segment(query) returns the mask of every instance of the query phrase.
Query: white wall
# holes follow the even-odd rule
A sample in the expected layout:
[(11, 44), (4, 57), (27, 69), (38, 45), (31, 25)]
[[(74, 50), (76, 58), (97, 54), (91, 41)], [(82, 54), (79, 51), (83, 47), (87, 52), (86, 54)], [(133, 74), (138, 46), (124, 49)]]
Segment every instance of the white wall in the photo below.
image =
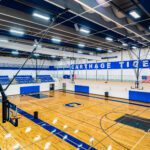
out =
[[(19, 58), (15, 57), (6, 57), (2, 56), (4, 57), (0, 56), (0, 64), (4, 63), (13, 64), (24, 64), (22, 63), (26, 60), (23, 58), (21, 58), (17, 57)], [(38, 59), (38, 65), (41, 65), (43, 62), (44, 60), (44, 65), (49, 66), (51, 65), (51, 61)], [(27, 63), (25, 64), (30, 65), (32, 66), (36, 64), (36, 63), (35, 59), (29, 59)]]
[[(134, 81), (136, 80), (135, 73), (135, 69), (112, 69), (106, 70), (108, 69), (104, 70), (76, 70), (75, 73), (77, 78), (80, 79), (95, 79), (97, 78), (99, 80), (107, 80), (107, 78), (110, 80), (117, 80), (121, 81), (121, 78), (123, 81), (127, 81), (131, 80)], [(43, 66), (60, 66), (69, 67), (71, 63), (72, 64), (76, 63), (77, 64), (95, 63), (98, 62), (107, 62), (107, 60), (105, 59), (101, 59), (102, 57), (111, 56), (118, 56), (118, 58), (109, 59), (109, 62), (122, 61), (132, 60), (136, 60), (137, 59), (136, 55), (138, 55), (138, 50), (135, 50), (131, 53), (127, 51), (118, 52), (103, 54), (99, 55), (99, 60), (101, 61), (82, 59), (77, 59), (76, 61), (68, 59), (66, 59), (59, 61), (52, 61), (42, 60), (38, 60), (38, 65)], [(22, 58), (4, 57), (0, 57), (0, 66), (4, 64), (12, 64), (16, 65), (20, 64), (20, 65), (26, 60)], [(50, 74), (54, 77), (61, 78), (63, 77), (63, 74), (72, 74), (73, 71), (67, 70), (54, 71), (44, 70), (40, 70), (39, 69), (38, 74)], [(8, 75), (11, 79), (17, 71), (18, 70), (2, 70), (1, 68), (0, 73), (0, 75)], [(21, 75), (32, 75), (34, 78), (36, 75), (36, 71), (34, 70), (20, 70), (22, 71), (18, 74)], [(144, 59), (150, 59), (150, 53), (148, 53), (148, 49), (142, 49), (141, 54), (141, 58)], [(147, 76), (150, 75), (150, 69), (142, 69), (140, 76), (145, 75)], [(35, 59), (30, 59), (27, 63), (27, 65), (32, 67), (35, 66)], [(146, 56), (147, 54), (147, 58)]]
[[(71, 80), (62, 80), (60, 84), (61, 89), (62, 87), (62, 83), (66, 83), (66, 90), (69, 90), (74, 91), (74, 86), (76, 85), (89, 86), (90, 91), (89, 92), (93, 94), (104, 95), (105, 92), (109, 92), (109, 96), (120, 98), (123, 98), (128, 99), (129, 97), (129, 90), (133, 90), (130, 88), (135, 86), (134, 85), (133, 83), (129, 83), (111, 82), (106, 83), (102, 81), (98, 81), (92, 80), (94, 81), (86, 80), (75, 80), (75, 83), (72, 83)], [(132, 89), (135, 91), (137, 91), (150, 92), (150, 86), (147, 84), (143, 84), (144, 89), (142, 90)]]
[[(50, 84), (55, 84), (55, 90), (56, 90), (60, 89), (60, 85), (58, 81), (54, 82), (56, 83), (49, 82), (51, 83), (41, 83), (27, 84), (20, 84), (10, 85), (10, 86), (6, 91), (6, 95), (19, 95), (20, 93), (20, 87), (33, 86), (37, 86), (35, 85), (40, 86), (40, 92), (45, 91), (49, 91), (50, 87)], [(4, 89), (6, 86), (3, 86)]]
[[(112, 69), (106, 70), (108, 69), (104, 70), (76, 70), (75, 73), (77, 77), (77, 78), (84, 79), (95, 79), (97, 73), (97, 79), (100, 79), (107, 80), (107, 77), (112, 80), (116, 79), (121, 80), (121, 78), (128, 80), (130, 76), (133, 81), (135, 80), (135, 76), (134, 69)], [(122, 86), (117, 86), (109, 84), (102, 84), (98, 82), (90, 82), (90, 83), (79, 80), (80, 81), (76, 84), (86, 85), (90, 86), (91, 91), (90, 92), (95, 94), (99, 94), (103, 95), (105, 91), (109, 91), (110, 96), (125, 98), (128, 98), (128, 90), (129, 90), (131, 86), (129, 85)], [(106, 62), (106, 60), (101, 59), (101, 57), (112, 56), (118, 56), (118, 58), (114, 59), (109, 59), (110, 62), (118, 61), (135, 60), (136, 60), (136, 56), (132, 53), (133, 58), (130, 58), (129, 53), (126, 51), (121, 52), (109, 53), (101, 55), (100, 56), (100, 61), (96, 61), (99, 62)], [(38, 74), (48, 75), (49, 74), (54, 76), (55, 77), (62, 78), (63, 74), (72, 74), (73, 71), (67, 70), (55, 71), (45, 70), (42, 70), (38, 71)], [(2, 57), (0, 57), (0, 65), (5, 64), (12, 64), (16, 65), (21, 64), (26, 60), (22, 58)], [(44, 62), (44, 66), (60, 66), (65, 65), (63, 66), (67, 67), (71, 64), (75, 63), (75, 61), (70, 61), (70, 59), (65, 59), (62, 61), (46, 61)], [(33, 85), (31, 84), (24, 84), (26, 85), (20, 84), (22, 85), (11, 85), (6, 93), (9, 95), (19, 94), (20, 88), (20, 86), (28, 86)], [(0, 75), (7, 75), (11, 78), (14, 76), (17, 70), (8, 69), (6, 70), (0, 70)], [(21, 75), (32, 75), (34, 78), (37, 72), (34, 70), (23, 70), (18, 74)], [(77, 59), (75, 64), (89, 63), (96, 63), (95, 59), (91, 61), (84, 59)], [(41, 91), (48, 91), (49, 89), (49, 84), (51, 83), (42, 83), (40, 84), (36, 84), (42, 86), (41, 87)], [(143, 59), (150, 59), (150, 52), (146, 58), (146, 54), (148, 51), (147, 49), (143, 49), (141, 54)], [(74, 90), (74, 84), (72, 84), (69, 79), (69, 82), (67, 82), (67, 90)], [(141, 75), (150, 75), (150, 69), (142, 69)], [(35, 65), (35, 59), (34, 61), (33, 59), (28, 61), (27, 65), (31, 66)], [(56, 88), (54, 89), (60, 89), (62, 83), (58, 83), (60, 82), (58, 81), (55, 82)], [(38, 65), (42, 65), (43, 64), (43, 60), (38, 60)], [(143, 90), (146, 91), (150, 91), (150, 89), (148, 88), (147, 88)], [(137, 53), (137, 50), (133, 52)]]

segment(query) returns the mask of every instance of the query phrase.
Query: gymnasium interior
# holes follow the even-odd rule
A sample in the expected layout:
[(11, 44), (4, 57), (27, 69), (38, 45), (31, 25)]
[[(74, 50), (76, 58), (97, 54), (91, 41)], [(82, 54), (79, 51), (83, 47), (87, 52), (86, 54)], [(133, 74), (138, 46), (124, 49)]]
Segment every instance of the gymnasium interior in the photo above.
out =
[(150, 0), (0, 0), (0, 150), (150, 150)]

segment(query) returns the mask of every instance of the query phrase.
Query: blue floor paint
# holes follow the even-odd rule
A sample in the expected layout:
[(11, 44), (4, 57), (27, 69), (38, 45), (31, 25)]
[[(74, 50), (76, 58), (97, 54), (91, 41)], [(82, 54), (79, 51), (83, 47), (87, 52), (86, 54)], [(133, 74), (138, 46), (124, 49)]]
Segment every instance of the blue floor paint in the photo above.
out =
[(123, 124), (126, 125), (139, 129), (144, 130), (146, 132), (148, 132), (150, 128), (150, 119), (143, 118), (141, 117), (128, 114), (124, 114), (126, 115), (119, 117), (121, 118), (116, 119), (115, 121)]
[[(109, 101), (117, 102), (127, 104), (135, 105), (144, 107), (148, 107), (149, 109), (150, 106), (142, 104), (138, 104), (133, 102), (129, 102), (117, 100), (112, 99), (110, 100), (109, 98)], [(74, 93), (67, 91), (64, 92), (77, 95), (83, 96), (95, 98), (100, 99), (106, 100), (106, 98), (105, 98), (94, 96), (87, 95), (83, 94), (74, 92), (76, 93)], [(61, 92), (63, 92), (62, 90)]]
[(45, 122), (40, 119), (35, 119), (33, 118), (35, 117), (30, 114), (24, 111), (19, 108), (18, 109), (18, 113), (19, 113), (25, 117), (32, 121), (40, 126), (53, 134), (62, 139), (73, 146), (77, 148), (79, 148), (79, 150), (88, 150), (86, 149), (92, 150), (96, 150), (96, 149), (87, 144), (72, 136), (68, 134), (53, 126)]
[(69, 107), (76, 107), (81, 105), (81, 104), (76, 102), (72, 102), (70, 103), (64, 104), (64, 106)]
[(38, 93), (34, 94), (29, 94), (29, 96), (39, 99), (46, 98), (48, 98), (48, 96), (44, 94)]

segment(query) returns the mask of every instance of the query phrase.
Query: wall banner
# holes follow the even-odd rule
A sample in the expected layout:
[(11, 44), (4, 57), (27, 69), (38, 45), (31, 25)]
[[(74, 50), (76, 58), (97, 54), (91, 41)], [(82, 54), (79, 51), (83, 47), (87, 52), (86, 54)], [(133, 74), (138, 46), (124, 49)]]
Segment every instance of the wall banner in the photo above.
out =
[(97, 70), (104, 69), (134, 69), (139, 67), (140, 68), (150, 69), (150, 59), (144, 59), (146, 60), (141, 60), (139, 64), (137, 60), (125, 61), (108, 62), (106, 62), (93, 63), (81, 64), (73, 64), (69, 66), (71, 67), (65, 68), (61, 68), (63, 67), (59, 68), (60, 67), (56, 68), (55, 66), (50, 66), (50, 68), (48, 69), (53, 70), (87, 70), (85, 69), (90, 70), (94, 70), (99, 69)]

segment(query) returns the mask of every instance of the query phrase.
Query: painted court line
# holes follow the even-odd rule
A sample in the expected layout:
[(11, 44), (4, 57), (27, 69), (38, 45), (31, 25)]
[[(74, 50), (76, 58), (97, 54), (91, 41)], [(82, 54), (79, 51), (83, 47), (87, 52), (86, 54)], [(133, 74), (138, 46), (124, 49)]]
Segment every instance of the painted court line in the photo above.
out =
[(30, 120), (37, 124), (48, 131), (60, 138), (73, 146), (81, 150), (97, 150), (93, 147), (92, 147), (89, 145), (70, 135), (53, 126), (45, 122), (40, 119), (35, 119), (33, 118), (35, 117), (30, 114), (24, 111), (19, 108), (18, 109), (18, 113), (19, 113)]
[(138, 143), (139, 145), (140, 143), (145, 137), (148, 133), (148, 132), (144, 134), (137, 142), (132, 148), (131, 150), (133, 150), (137, 147)]
[[(136, 105), (137, 106), (150, 107), (150, 106), (142, 104), (138, 104), (131, 102), (128, 103), (128, 102), (118, 100), (110, 99), (112, 100), (109, 99), (108, 101), (118, 102), (126, 104)], [(73, 92), (65, 91), (67, 93), (72, 94), (78, 95), (82, 96), (95, 98), (100, 99), (107, 100), (105, 98), (94, 96), (86, 95), (83, 93), (84, 94)], [(60, 91), (60, 92), (64, 92), (64, 91)]]

